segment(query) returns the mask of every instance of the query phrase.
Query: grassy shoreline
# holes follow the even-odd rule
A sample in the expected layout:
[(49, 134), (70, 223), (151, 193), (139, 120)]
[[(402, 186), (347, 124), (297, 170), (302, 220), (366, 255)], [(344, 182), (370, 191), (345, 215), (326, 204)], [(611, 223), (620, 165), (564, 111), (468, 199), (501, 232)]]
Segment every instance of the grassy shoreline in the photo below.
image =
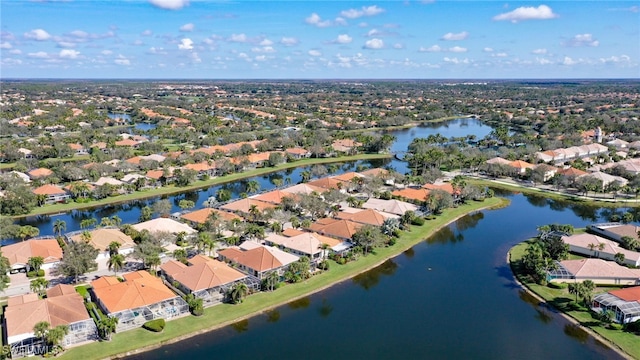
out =
[(594, 198), (586, 198), (581, 196), (569, 194), (560, 193), (544, 189), (534, 188), (523, 186), (512, 185), (486, 179), (483, 179), (468, 177), (467, 182), (471, 184), (491, 187), (532, 195), (539, 196), (554, 200), (569, 201), (578, 204), (584, 204), (592, 206), (613, 208), (618, 207), (626, 207), (635, 206), (640, 204), (640, 200), (625, 201), (622, 199), (618, 199), (615, 201), (608, 201), (598, 200)]
[(240, 180), (251, 177), (264, 175), (283, 170), (306, 166), (320, 164), (325, 164), (363, 160), (386, 159), (393, 155), (387, 154), (359, 154), (361, 155), (348, 156), (333, 158), (323, 158), (303, 159), (292, 162), (280, 164), (274, 167), (259, 168), (214, 178), (207, 180), (199, 180), (188, 186), (182, 187), (176, 187), (172, 185), (124, 195), (120, 195), (86, 203), (75, 203), (46, 205), (42, 207), (35, 208), (31, 213), (25, 215), (13, 216), (10, 218), (17, 219), (31, 216), (55, 214), (66, 212), (73, 210), (89, 209), (102, 206), (119, 204), (131, 201), (145, 199), (165, 195), (173, 195), (185, 192), (191, 191)]
[(273, 292), (262, 292), (249, 296), (241, 305), (222, 304), (206, 309), (204, 315), (200, 317), (189, 316), (168, 322), (163, 333), (152, 333), (141, 328), (114, 335), (112, 341), (92, 343), (67, 350), (62, 358), (77, 358), (90, 359), (115, 358), (147, 351), (244, 320), (279, 306), (323, 290), (373, 268), (411, 248), (448, 224), (472, 212), (506, 206), (508, 200), (501, 198), (491, 198), (481, 202), (471, 202), (453, 209), (449, 209), (435, 219), (427, 221), (423, 226), (413, 226), (410, 231), (404, 232), (394, 246), (376, 249), (375, 253), (362, 257), (356, 261), (341, 265), (332, 262), (329, 270), (300, 283), (286, 285)]
[(640, 359), (640, 337), (636, 335), (624, 332), (620, 330), (614, 330), (604, 327), (600, 322), (595, 320), (589, 313), (583, 311), (571, 310), (567, 305), (573, 301), (573, 296), (569, 294), (567, 289), (555, 289), (526, 281), (521, 272), (521, 266), (518, 262), (522, 259), (528, 245), (528, 241), (524, 241), (516, 245), (509, 250), (507, 257), (507, 261), (519, 285), (526, 291), (536, 298), (550, 305), (571, 322), (586, 330), (590, 335), (606, 344), (625, 358), (632, 359)]

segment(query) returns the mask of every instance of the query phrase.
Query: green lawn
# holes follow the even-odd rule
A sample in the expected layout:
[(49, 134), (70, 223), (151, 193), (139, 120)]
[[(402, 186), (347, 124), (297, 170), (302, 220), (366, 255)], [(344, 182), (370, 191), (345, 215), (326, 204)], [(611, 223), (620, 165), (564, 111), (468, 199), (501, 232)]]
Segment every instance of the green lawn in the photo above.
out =
[[(523, 242), (513, 247), (510, 251), (510, 264), (516, 276), (524, 285), (547, 302), (566, 314), (578, 321), (581, 325), (589, 328), (620, 349), (634, 358), (640, 359), (640, 337), (636, 335), (619, 330), (613, 330), (603, 327), (600, 322), (594, 319), (590, 312), (572, 310), (568, 308), (569, 303), (576, 300), (573, 294), (569, 294), (568, 289), (555, 289), (526, 281), (526, 279), (520, 275), (521, 269), (519, 261), (523, 256), (528, 246), (528, 242)], [(599, 287), (593, 293), (602, 293), (614, 289), (619, 287)]]
[(182, 187), (178, 187), (171, 185), (156, 189), (145, 190), (124, 195), (120, 195), (85, 203), (51, 204), (36, 208), (27, 215), (16, 216), (12, 218), (17, 218), (36, 215), (53, 214), (79, 209), (108, 205), (164, 195), (170, 195), (212, 186), (225, 183), (288, 169), (311, 165), (374, 159), (384, 159), (392, 156), (388, 154), (362, 154), (358, 155), (332, 158), (304, 159), (278, 165), (279, 166), (254, 169), (240, 173), (236, 173), (203, 181), (197, 181), (188, 186)]
[(366, 270), (374, 267), (412, 247), (452, 221), (466, 214), (480, 209), (504, 206), (506, 199), (492, 198), (481, 202), (471, 202), (454, 209), (449, 209), (435, 219), (427, 221), (423, 226), (413, 226), (410, 231), (403, 233), (394, 246), (376, 249), (375, 253), (362, 257), (356, 261), (341, 265), (331, 261), (330, 270), (315, 276), (303, 282), (284, 286), (273, 292), (262, 292), (250, 296), (240, 305), (222, 304), (206, 309), (204, 315), (200, 317), (189, 316), (168, 322), (165, 330), (161, 333), (154, 333), (141, 329), (137, 329), (114, 335), (111, 342), (97, 342), (71, 349), (64, 354), (63, 358), (74, 359), (78, 358), (87, 359), (100, 359), (155, 345), (160, 345), (187, 335), (206, 331), (242, 320), (277, 306), (308, 295), (339, 282), (350, 278)]

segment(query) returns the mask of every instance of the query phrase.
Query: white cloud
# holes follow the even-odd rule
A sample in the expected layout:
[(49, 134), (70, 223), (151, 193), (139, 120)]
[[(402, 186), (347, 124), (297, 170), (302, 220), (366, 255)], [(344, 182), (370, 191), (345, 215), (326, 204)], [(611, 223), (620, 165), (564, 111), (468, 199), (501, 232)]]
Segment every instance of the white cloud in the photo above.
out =
[(328, 27), (332, 25), (332, 24), (330, 20), (322, 20), (320, 16), (316, 13), (312, 13), (312, 14), (304, 20), (308, 24), (319, 27)]
[(492, 54), (493, 57), (507, 57), (508, 55), (507, 53), (503, 52), (500, 53)]
[(535, 61), (537, 64), (541, 65), (545, 65), (552, 64), (552, 61), (549, 60), (544, 58), (539, 58), (537, 57)]
[(531, 52), (534, 54), (542, 55), (547, 54), (547, 49), (543, 48), (538, 48), (540, 49), (535, 49)]
[(64, 41), (59, 41), (61, 42), (58, 42), (57, 46), (63, 48), (74, 48), (76, 45), (76, 43)]
[(259, 44), (259, 45), (264, 46), (270, 46), (274, 44), (273, 41), (272, 41), (268, 39), (263, 39)]
[(365, 42), (364, 48), (371, 49), (380, 49), (384, 47), (384, 43), (382, 39), (375, 38)]
[(101, 51), (101, 55), (102, 54), (106, 56), (111, 55), (113, 52), (110, 50), (105, 50)]
[(268, 58), (264, 55), (259, 55), (254, 58), (256, 62), (257, 61), (266, 61), (267, 59)]
[(448, 49), (448, 51), (456, 53), (460, 53), (467, 52), (467, 48), (462, 47), (458, 46), (456, 46)]
[(442, 40), (453, 41), (458, 41), (466, 39), (468, 37), (469, 33), (465, 31), (464, 31), (460, 33), (452, 33), (450, 32), (444, 35), (443, 34)]
[(202, 61), (198, 54), (195, 52), (191, 52), (189, 56), (190, 56), (191, 60), (196, 63), (201, 63)]
[(569, 66), (574, 65), (578, 63), (578, 61), (576, 61), (569, 57), (565, 56), (562, 62), (563, 65), (565, 65)]
[(346, 20), (345, 19), (341, 17), (337, 17), (334, 21), (335, 25), (345, 26), (348, 25)]
[(580, 47), (585, 46), (592, 47), (596, 47), (599, 45), (599, 41), (593, 38), (592, 34), (584, 33), (586, 34), (580, 34), (576, 35), (571, 39), (565, 42), (563, 46), (572, 47)]
[(135, 40), (134, 40), (131, 44), (135, 46), (140, 46), (144, 45), (144, 42), (142, 40), (138, 39), (137, 39)]
[(12, 49), (8, 52), (15, 55), (19, 55), (22, 54), (22, 51), (19, 49)]
[(44, 59), (49, 58), (49, 56), (46, 52), (42, 51), (38, 51), (40, 52), (30, 53), (28, 55), (29, 57), (36, 58), (40, 58)]
[(0, 49), (11, 49), (12, 47), (12, 45), (8, 42), (1, 42), (0, 45)]
[(317, 57), (322, 55), (322, 53), (320, 51), (316, 50), (309, 50), (308, 53), (311, 56)]
[(271, 46), (264, 46), (262, 47), (255, 47), (251, 49), (252, 52), (259, 53), (273, 53), (277, 51)]
[(84, 39), (89, 37), (89, 33), (86, 32), (81, 30), (75, 30), (69, 33), (69, 34), (77, 38), (79, 38)]
[(148, 54), (159, 55), (166, 55), (167, 53), (164, 48), (160, 47), (156, 48), (157, 47), (151, 47), (147, 52)]
[(404, 45), (400, 43), (395, 43), (393, 46), (394, 49), (404, 49)]
[(608, 58), (601, 58), (598, 60), (602, 63), (628, 63), (632, 60), (629, 56), (625, 55), (620, 55), (622, 56), (612, 56)]
[(352, 42), (352, 37), (347, 34), (340, 34), (335, 41), (336, 43), (343, 44), (347, 44)]
[(486, 47), (482, 50), (485, 52), (493, 52), (494, 50), (495, 49), (488, 47)]
[(420, 47), (419, 51), (422, 52), (439, 52), (443, 50), (440, 46), (436, 45), (434, 45), (428, 48)]
[(172, 10), (176, 10), (180, 9), (189, 4), (189, 0), (149, 0), (150, 3), (155, 6), (163, 9)]
[(541, 5), (537, 7), (520, 7), (510, 12), (505, 13), (494, 16), (492, 20), (499, 21), (510, 21), (516, 23), (520, 21), (529, 20), (543, 20), (556, 18), (558, 17), (549, 6), (545, 5)]
[(282, 40), (281, 38), (280, 43), (286, 46), (293, 46), (298, 44), (299, 42), (300, 41), (296, 38), (292, 37), (282, 37)]
[(132, 64), (131, 63), (129, 59), (128, 59), (124, 56), (120, 54), (117, 59), (114, 60), (114, 63), (120, 65), (124, 66), (128, 66)]
[(382, 33), (378, 30), (376, 29), (372, 29), (368, 31), (366, 36), (370, 37), (375, 36), (380, 34)]
[(350, 19), (354, 19), (365, 16), (372, 16), (377, 15), (385, 11), (385, 10), (381, 8), (376, 5), (370, 6), (364, 6), (359, 9), (350, 9), (341, 11), (340, 15), (346, 18)]
[(26, 33), (23, 34), (25, 38), (39, 41), (43, 41), (47, 40), (51, 38), (51, 35), (46, 31), (42, 29), (34, 29)]
[(59, 56), (60, 58), (75, 59), (80, 55), (80, 52), (75, 50), (69, 49), (64, 49), (59, 52)]
[(193, 48), (193, 42), (191, 39), (187, 38), (183, 38), (182, 40), (181, 38), (181, 42), (182, 43), (178, 44), (178, 48), (182, 50), (192, 50)]
[(247, 42), (247, 36), (243, 33), (239, 34), (232, 34), (229, 40), (233, 42), (238, 42), (242, 43)]
[(443, 60), (448, 63), (459, 64), (467, 64), (470, 62), (468, 58), (462, 59), (445, 57)]
[(195, 27), (193, 23), (188, 23), (183, 25), (178, 29), (182, 32), (189, 32), (193, 31)]
[(148, 29), (144, 31), (140, 34), (143, 36), (150, 36), (154, 33), (150, 30)]

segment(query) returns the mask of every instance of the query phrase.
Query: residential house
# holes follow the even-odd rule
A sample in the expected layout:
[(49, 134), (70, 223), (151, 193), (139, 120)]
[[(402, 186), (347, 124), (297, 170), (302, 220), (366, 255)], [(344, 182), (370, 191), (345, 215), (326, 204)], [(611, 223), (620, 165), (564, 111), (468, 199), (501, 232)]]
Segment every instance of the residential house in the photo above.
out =
[(278, 205), (282, 203), (282, 199), (286, 197), (294, 199), (298, 199), (298, 196), (295, 194), (289, 193), (282, 190), (274, 190), (265, 193), (253, 196), (250, 198), (257, 200), (273, 204)]
[(394, 199), (390, 200), (386, 200), (373, 198), (370, 198), (364, 203), (362, 207), (366, 209), (373, 209), (387, 213), (396, 215), (401, 216), (408, 211), (412, 211), (414, 212), (418, 210), (417, 206), (413, 204)]
[(396, 190), (392, 192), (393, 196), (399, 197), (410, 201), (419, 203), (427, 200), (430, 191), (423, 188), (416, 189), (412, 188), (405, 188), (403, 189)]
[(245, 216), (253, 216), (252, 212), (256, 210), (261, 213), (270, 208), (275, 208), (276, 205), (262, 201), (250, 198), (246, 198), (244, 199), (238, 200), (224, 205), (219, 208), (226, 211), (228, 211), (242, 214)]
[(363, 144), (355, 141), (351, 139), (340, 139), (338, 140), (334, 140), (332, 143), (331, 147), (332, 147), (334, 151), (338, 152), (347, 153), (354, 153), (356, 152), (358, 147), (362, 146)]
[(295, 159), (309, 158), (311, 156), (311, 152), (303, 148), (299, 148), (295, 147), (297, 148), (289, 148), (285, 150), (285, 153)]
[(31, 183), (31, 178), (26, 174), (22, 172), (20, 172), (13, 170), (15, 171), (11, 171), (4, 176), (6, 176), (13, 177), (19, 179), (25, 183)]
[(628, 180), (619, 176), (615, 176), (605, 173), (597, 171), (599, 172), (588, 173), (577, 178), (581, 178), (586, 177), (596, 179), (601, 184), (602, 189), (606, 189), (611, 183), (617, 182), (621, 186), (625, 186), (628, 182)]
[(75, 155), (87, 155), (88, 153), (88, 149), (87, 149), (82, 145), (78, 143), (71, 143), (67, 145), (69, 146), (69, 148), (73, 151)]
[(602, 224), (596, 224), (588, 225), (587, 228), (588, 230), (597, 234), (613, 240), (617, 242), (622, 242), (622, 237), (630, 237), (640, 241), (640, 237), (638, 234), (640, 227), (632, 224), (610, 223), (604, 223)]
[(564, 260), (556, 263), (557, 268), (548, 272), (547, 279), (551, 282), (567, 283), (582, 282), (586, 280), (590, 280), (597, 284), (608, 285), (640, 285), (640, 269), (630, 269), (624, 266), (618, 265), (616, 262), (590, 258), (589, 259), (571, 260)]
[(309, 227), (309, 230), (323, 235), (332, 237), (346, 241), (350, 241), (352, 237), (364, 224), (354, 222), (350, 220), (346, 220), (327, 218), (323, 218), (318, 220)]
[(617, 242), (600, 237), (601, 236), (586, 233), (567, 236), (562, 236), (562, 240), (564, 243), (569, 245), (569, 249), (571, 252), (591, 257), (601, 258), (607, 260), (616, 261), (615, 255), (619, 253), (624, 255), (624, 264), (634, 266), (640, 266), (640, 253), (622, 248)]
[(614, 314), (614, 321), (623, 324), (631, 323), (640, 320), (640, 286), (636, 286), (622, 289), (612, 290), (606, 293), (595, 296), (592, 302), (592, 309), (596, 311), (608, 310)]
[(142, 231), (146, 230), (151, 233), (164, 232), (174, 234), (174, 235), (183, 232), (189, 235), (194, 235), (198, 231), (185, 224), (172, 219), (166, 218), (156, 218), (151, 220), (132, 225), (133, 228), (138, 231)]
[(195, 171), (200, 179), (206, 176), (208, 177), (212, 177), (216, 175), (216, 168), (215, 164), (211, 164), (205, 161), (200, 163), (190, 164), (185, 165), (181, 168), (188, 170), (192, 170)]
[(47, 290), (47, 297), (40, 300), (37, 294), (29, 294), (9, 298), (4, 313), (4, 335), (3, 342), (11, 347), (12, 358), (16, 358), (37, 355), (44, 355), (45, 344), (41, 338), (36, 338), (33, 327), (40, 322), (47, 322), (52, 327), (63, 325), (67, 326), (69, 331), (59, 344), (66, 347), (77, 344), (98, 339), (97, 327), (84, 306), (84, 300), (80, 294), (76, 292), (74, 286), (61, 284)]
[(259, 279), (263, 278), (269, 273), (275, 271), (280, 275), (284, 274), (291, 263), (298, 261), (298, 257), (294, 255), (273, 247), (261, 245), (250, 241), (245, 241), (242, 247), (231, 247), (218, 251), (218, 255), (221, 260), (234, 264), (242, 271)]
[[(214, 305), (223, 301), (228, 290), (235, 284), (241, 282), (247, 283), (248, 285), (252, 283), (245, 274), (229, 266), (225, 263), (202, 255), (198, 255), (188, 260), (187, 266), (180, 261), (171, 260), (165, 263), (161, 267), (161, 274), (171, 283), (176, 285), (180, 290), (186, 294), (194, 294), (195, 297), (203, 299), (203, 305), (206, 307)], [(257, 282), (252, 282), (258, 285)]]
[(316, 187), (321, 189), (321, 192), (334, 189), (338, 190), (342, 189), (346, 182), (335, 179), (329, 177), (325, 177), (319, 179), (308, 182), (307, 185)]
[(507, 165), (515, 169), (516, 173), (522, 175), (526, 174), (527, 169), (534, 169), (535, 165), (529, 163), (521, 160), (515, 160), (517, 161), (513, 161)]
[(398, 218), (398, 215), (386, 214), (386, 215), (373, 209), (367, 209), (363, 210), (360, 210), (356, 212), (339, 212), (336, 216), (337, 219), (350, 220), (357, 223), (377, 226), (381, 226), (387, 218)]
[(64, 202), (70, 198), (70, 194), (63, 189), (56, 185), (47, 184), (36, 188), (31, 191), (36, 195), (41, 195), (45, 197), (45, 203), (49, 204), (53, 203)]
[(93, 297), (104, 313), (111, 317), (119, 318), (115, 332), (119, 332), (142, 326), (147, 321), (163, 318), (162, 319), (169, 320), (187, 314), (189, 310), (188, 304), (165, 285), (160, 278), (153, 276), (145, 271), (137, 271), (123, 275), (124, 281), (120, 281), (116, 276), (104, 276), (91, 282)]
[[(349, 248), (351, 244), (340, 240), (314, 233), (300, 231), (299, 233), (292, 236), (273, 234), (269, 234), (265, 240), (266, 244), (278, 247), (295, 255), (308, 257), (314, 264), (322, 260), (329, 255), (329, 250), (339, 253)], [(325, 247), (328, 249), (323, 249)]]
[[(121, 245), (118, 250), (118, 253), (126, 256), (130, 254), (134, 251), (135, 244), (132, 238), (122, 232), (118, 228), (100, 228), (90, 231), (89, 230), (90, 237), (87, 242), (100, 252), (97, 257), (97, 260), (109, 258), (110, 255), (109, 250), (109, 246), (112, 242), (116, 242)], [(72, 232), (74, 233), (67, 234), (67, 238), (71, 241), (78, 242), (82, 242), (86, 241), (83, 236), (84, 231)]]
[[(225, 222), (233, 221), (231, 220), (236, 219), (243, 221), (243, 218), (233, 213), (211, 208), (204, 208), (190, 212), (180, 215), (180, 219), (189, 223), (192, 227), (196, 228), (205, 224), (212, 214), (213, 214)], [(223, 235), (225, 235), (223, 230)]]
[(325, 191), (327, 191), (325, 189), (317, 186), (310, 185), (307, 183), (301, 183), (303, 184), (299, 184), (295, 185), (282, 189), (283, 192), (294, 194), (320, 194)]
[(49, 177), (49, 176), (53, 175), (53, 171), (49, 169), (45, 168), (38, 168), (27, 172), (27, 173), (32, 180)]
[(7, 258), (11, 267), (11, 271), (26, 271), (29, 258), (36, 257), (41, 257), (45, 260), (41, 269), (48, 270), (53, 268), (62, 260), (63, 252), (57, 240), (53, 238), (45, 238), (43, 239), (32, 239), (0, 247), (3, 256)]

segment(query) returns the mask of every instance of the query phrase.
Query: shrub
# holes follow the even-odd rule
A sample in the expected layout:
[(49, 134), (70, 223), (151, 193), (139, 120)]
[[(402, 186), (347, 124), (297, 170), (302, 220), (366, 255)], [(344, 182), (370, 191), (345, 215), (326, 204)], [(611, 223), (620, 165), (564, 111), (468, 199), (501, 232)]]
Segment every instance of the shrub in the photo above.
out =
[(547, 284), (548, 287), (556, 289), (563, 289), (568, 288), (568, 284), (566, 283), (557, 283), (551, 282)]
[(624, 326), (626, 331), (634, 333), (640, 333), (640, 320), (637, 320), (637, 321), (629, 323), (628, 323)]
[(608, 328), (612, 330), (621, 330), (623, 329), (623, 325), (618, 323), (610, 323), (609, 325), (608, 323)]
[(396, 244), (397, 240), (397, 239), (393, 237), (389, 239), (388, 244), (390, 246), (392, 246)]
[(37, 271), (30, 271), (27, 273), (27, 277), (29, 278), (36, 277), (44, 277), (45, 273), (43, 269), (41, 269), (36, 272)]
[(322, 260), (318, 265), (318, 269), (324, 270), (328, 270), (329, 268), (329, 262), (325, 260)]
[(423, 218), (419, 217), (415, 217), (411, 222), (412, 225), (421, 226), (425, 223), (425, 220)]
[(164, 328), (166, 323), (164, 319), (155, 319), (157, 320), (152, 320), (147, 322), (143, 324), (143, 328), (144, 328), (150, 331), (157, 332), (162, 332)]
[(392, 233), (392, 236), (396, 238), (399, 238), (400, 237), (402, 233), (400, 229), (394, 229)]

